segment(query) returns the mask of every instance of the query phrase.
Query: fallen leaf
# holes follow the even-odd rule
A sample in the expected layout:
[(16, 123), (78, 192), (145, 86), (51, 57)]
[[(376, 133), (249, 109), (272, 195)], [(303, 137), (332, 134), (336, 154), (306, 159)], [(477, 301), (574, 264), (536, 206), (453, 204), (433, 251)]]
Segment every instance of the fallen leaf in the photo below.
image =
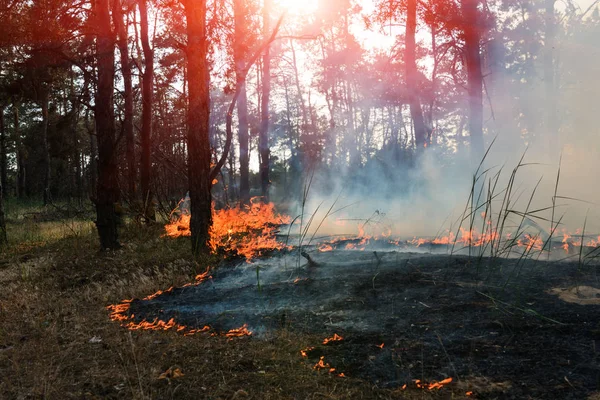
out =
[(163, 373), (159, 375), (158, 379), (174, 379), (179, 378), (185, 376), (179, 368), (175, 368), (171, 367), (168, 370)]

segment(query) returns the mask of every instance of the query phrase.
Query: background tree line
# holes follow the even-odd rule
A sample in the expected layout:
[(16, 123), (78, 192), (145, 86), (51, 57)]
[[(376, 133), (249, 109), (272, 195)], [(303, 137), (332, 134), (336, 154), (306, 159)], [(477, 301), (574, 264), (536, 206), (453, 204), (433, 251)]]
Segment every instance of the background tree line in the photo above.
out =
[[(583, 127), (596, 126), (593, 102), (579, 101), (581, 92), (592, 98), (600, 92), (596, 66), (600, 64), (600, 18), (597, 2), (584, 9), (569, 1), (560, 6), (553, 0), (445, 0), (425, 2), (415, 0), (323, 1), (314, 13), (285, 15), (285, 8), (275, 0), (43, 0), (39, 1), (1, 0), (0, 5), (0, 179), (2, 197), (39, 198), (46, 204), (67, 200), (72, 207), (82, 207), (91, 199), (97, 214), (96, 223), (103, 248), (117, 248), (121, 208), (147, 222), (167, 214), (189, 190), (192, 207), (192, 240), (194, 251), (205, 252), (213, 200), (217, 207), (248, 202), (255, 194), (280, 201), (294, 201), (300, 194), (304, 177), (316, 169), (327, 176), (358, 176), (375, 162), (390, 171), (413, 167), (420, 153), (436, 149), (441, 165), (468, 151), (475, 160), (483, 155), (487, 137), (499, 136), (507, 143), (543, 143), (550, 155), (559, 152), (559, 133), (577, 136)], [(377, 45), (384, 32), (393, 39), (388, 47)], [(233, 120), (227, 117), (235, 104)]]

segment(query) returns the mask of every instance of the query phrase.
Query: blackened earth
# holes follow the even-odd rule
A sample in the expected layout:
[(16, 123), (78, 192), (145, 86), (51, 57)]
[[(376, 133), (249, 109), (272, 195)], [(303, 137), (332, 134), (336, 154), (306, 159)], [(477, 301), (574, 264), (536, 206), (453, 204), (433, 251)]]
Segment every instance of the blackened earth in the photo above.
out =
[(200, 328), (208, 324), (216, 330), (225, 331), (247, 324), (256, 340), (272, 336), (282, 328), (328, 337), (336, 333), (345, 339), (323, 345), (320, 341), (308, 352), (307, 363), (314, 364), (322, 357), (338, 373), (367, 380), (382, 387), (398, 387), (414, 385), (414, 381), (430, 382), (452, 377), (454, 390), (474, 391), (474, 398), (533, 399), (585, 399), (600, 391), (600, 299), (587, 299), (588, 305), (565, 302), (550, 290), (587, 286), (600, 288), (599, 267), (578, 262), (555, 262), (525, 259), (499, 259), (400, 252), (339, 250), (323, 253), (313, 250), (308, 254), (314, 263), (309, 263), (296, 252), (274, 255), (251, 263), (241, 262), (223, 266), (214, 271), (213, 278), (199, 285), (177, 289), (148, 301), (134, 300), (129, 311), (137, 321), (174, 318), (178, 324)]

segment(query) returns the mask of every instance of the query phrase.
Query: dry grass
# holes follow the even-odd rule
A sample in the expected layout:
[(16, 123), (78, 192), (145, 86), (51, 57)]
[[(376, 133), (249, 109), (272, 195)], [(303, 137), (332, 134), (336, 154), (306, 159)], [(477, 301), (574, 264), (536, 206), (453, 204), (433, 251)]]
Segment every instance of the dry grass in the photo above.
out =
[[(0, 399), (88, 399), (111, 398), (136, 399), (360, 399), (425, 398), (422, 392), (382, 390), (358, 379), (336, 377), (314, 370), (300, 357), (299, 350), (320, 340), (286, 331), (275, 332), (273, 340), (265, 341), (250, 337), (233, 340), (201, 334), (189, 337), (172, 332), (128, 331), (109, 320), (105, 306), (125, 298), (143, 297), (157, 290), (190, 282), (196, 274), (204, 271), (205, 266), (194, 263), (190, 256), (189, 240), (161, 238), (161, 227), (132, 225), (124, 228), (122, 238), (125, 248), (116, 252), (99, 254), (97, 239), (89, 221), (69, 221), (82, 230), (61, 230), (65, 221), (37, 223), (14, 220), (9, 227), (13, 245), (5, 251), (0, 262), (1, 307), (0, 320)], [(179, 368), (184, 375), (173, 379), (158, 379), (169, 368)]]

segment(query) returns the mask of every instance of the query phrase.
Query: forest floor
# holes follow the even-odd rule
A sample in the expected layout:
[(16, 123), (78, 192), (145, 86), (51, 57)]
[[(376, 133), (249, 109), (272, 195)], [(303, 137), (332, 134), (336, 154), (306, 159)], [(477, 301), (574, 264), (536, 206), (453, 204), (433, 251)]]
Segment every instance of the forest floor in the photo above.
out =
[[(525, 398), (598, 399), (600, 387), (600, 316), (599, 293), (583, 288), (598, 287), (598, 267), (556, 262), (523, 263), (515, 276), (515, 260), (478, 263), (461, 256), (339, 251), (312, 254), (317, 264), (311, 267), (293, 254), (275, 254), (252, 265), (229, 260), (214, 271), (212, 280), (145, 301), (133, 301), (130, 310), (139, 319), (151, 319), (158, 313), (180, 318), (187, 326), (208, 324), (225, 331), (246, 322), (254, 335), (235, 339), (203, 332), (189, 337), (175, 331), (128, 330), (111, 320), (106, 307), (126, 299), (141, 299), (166, 288), (186, 286), (217, 260), (208, 260), (202, 265), (192, 260), (188, 238), (162, 238), (163, 226), (131, 223), (122, 228), (123, 250), (100, 253), (92, 221), (81, 216), (55, 219), (36, 212), (33, 219), (22, 210), (9, 213), (9, 235), (12, 245), (0, 258), (0, 283), (2, 287), (0, 321), (0, 399), (87, 399), (106, 398), (133, 399), (421, 399), (436, 398), (521, 399)], [(427, 385), (449, 378), (453, 381), (440, 389), (429, 390)], [(336, 332), (343, 340), (322, 343)], [(321, 360), (330, 367), (313, 368)], [(502, 289), (508, 275), (512, 282)]]
[[(129, 331), (110, 319), (106, 307), (123, 299), (142, 298), (161, 289), (193, 282), (196, 275), (205, 271), (206, 266), (192, 261), (189, 239), (164, 238), (162, 225), (143, 226), (132, 222), (121, 229), (122, 250), (98, 253), (99, 245), (91, 217), (55, 218), (54, 211), (14, 208), (8, 212), (8, 232), (11, 245), (0, 256), (0, 399), (356, 399), (448, 398), (449, 393), (425, 393), (419, 389), (384, 389), (370, 382), (355, 378), (341, 378), (316, 369), (301, 356), (299, 351), (322, 337), (281, 328), (267, 340), (247, 337), (233, 339), (205, 334), (186, 336), (173, 331)], [(178, 372), (162, 374), (170, 370)]]

